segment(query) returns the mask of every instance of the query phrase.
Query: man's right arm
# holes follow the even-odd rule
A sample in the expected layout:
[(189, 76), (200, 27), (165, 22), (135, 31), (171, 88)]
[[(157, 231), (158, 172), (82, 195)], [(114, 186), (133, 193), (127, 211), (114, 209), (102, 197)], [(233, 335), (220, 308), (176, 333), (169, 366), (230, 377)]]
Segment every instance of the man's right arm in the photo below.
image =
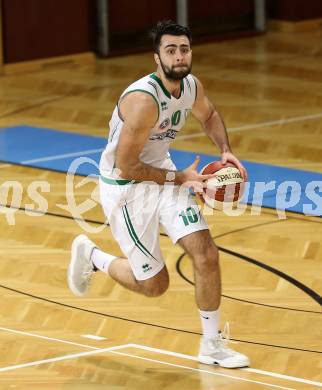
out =
[(120, 176), (125, 179), (140, 181), (148, 181), (163, 184), (170, 179), (167, 173), (173, 172), (174, 180), (175, 184), (180, 185), (185, 183), (194, 187), (194, 182), (202, 183), (207, 178), (207, 175), (200, 175), (197, 171), (197, 167), (199, 160), (198, 156), (191, 166), (182, 171), (172, 171), (153, 167), (140, 161), (139, 157), (150, 134), (150, 130), (154, 127), (158, 117), (158, 108), (153, 98), (149, 95), (143, 92), (131, 92), (122, 99), (119, 107), (122, 118), (124, 122), (120, 135), (116, 153), (116, 166), (120, 171)]
[(150, 131), (156, 123), (158, 115), (158, 107), (152, 97), (145, 93), (141, 92), (131, 92), (122, 99), (119, 107), (122, 118), (124, 122), (120, 135), (116, 153), (116, 167), (121, 171), (120, 176), (123, 178), (138, 181), (152, 181), (162, 185), (166, 180), (167, 171), (150, 166), (140, 161), (139, 157), (142, 150), (149, 137)]

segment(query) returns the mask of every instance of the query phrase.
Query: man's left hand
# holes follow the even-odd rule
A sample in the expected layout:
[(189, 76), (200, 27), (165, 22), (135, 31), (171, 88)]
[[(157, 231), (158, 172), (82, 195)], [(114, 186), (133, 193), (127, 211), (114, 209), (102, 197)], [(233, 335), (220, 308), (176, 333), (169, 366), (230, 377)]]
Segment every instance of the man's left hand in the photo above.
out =
[(237, 157), (234, 156), (234, 154), (228, 151), (222, 153), (221, 163), (224, 165), (228, 162), (230, 162), (234, 164), (238, 168), (242, 175), (243, 179), (246, 182), (248, 180), (248, 176), (247, 172), (245, 168), (237, 158)]

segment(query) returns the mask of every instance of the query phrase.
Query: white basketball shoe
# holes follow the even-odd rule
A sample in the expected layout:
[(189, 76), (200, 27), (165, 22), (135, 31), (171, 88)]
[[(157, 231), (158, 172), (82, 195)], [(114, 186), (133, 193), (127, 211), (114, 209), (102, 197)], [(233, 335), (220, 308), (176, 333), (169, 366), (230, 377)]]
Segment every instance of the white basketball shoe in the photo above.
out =
[[(218, 333), (218, 337), (215, 339), (207, 339), (202, 337), (200, 344), (200, 348), (198, 358), (199, 362), (205, 364), (214, 365), (218, 365), (225, 368), (239, 368), (249, 366), (250, 362), (248, 357), (231, 349), (226, 346), (229, 341), (229, 335), (225, 338), (225, 330), (224, 333)], [(229, 326), (226, 325), (224, 330), (228, 329), (229, 334)]]
[(85, 295), (90, 284), (91, 278), (95, 270), (94, 266), (91, 260), (91, 255), (93, 251), (97, 246), (85, 235), (82, 234), (76, 237), (72, 243), (71, 252), (71, 258), (67, 273), (68, 285), (71, 290), (75, 295), (80, 296)]

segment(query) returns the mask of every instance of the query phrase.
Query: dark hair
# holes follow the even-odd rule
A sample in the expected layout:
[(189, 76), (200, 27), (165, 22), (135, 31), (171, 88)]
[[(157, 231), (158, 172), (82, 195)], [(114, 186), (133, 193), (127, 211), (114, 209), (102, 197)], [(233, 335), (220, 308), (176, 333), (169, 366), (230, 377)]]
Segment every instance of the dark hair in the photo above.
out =
[(159, 49), (162, 36), (166, 34), (177, 36), (184, 35), (188, 37), (190, 44), (192, 40), (191, 32), (189, 28), (178, 24), (171, 20), (166, 20), (164, 21), (159, 21), (155, 27), (151, 30), (151, 33), (153, 41), (153, 48), (155, 53), (159, 53)]

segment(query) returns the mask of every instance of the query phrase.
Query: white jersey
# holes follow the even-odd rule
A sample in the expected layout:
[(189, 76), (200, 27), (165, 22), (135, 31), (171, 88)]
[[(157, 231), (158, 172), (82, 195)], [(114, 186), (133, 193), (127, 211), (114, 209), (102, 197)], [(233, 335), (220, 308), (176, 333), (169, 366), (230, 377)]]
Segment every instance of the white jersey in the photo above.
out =
[(100, 162), (100, 172), (103, 176), (117, 179), (119, 177), (114, 169), (115, 165), (116, 151), (123, 122), (119, 110), (119, 104), (123, 97), (129, 93), (139, 91), (149, 94), (153, 97), (158, 107), (158, 118), (156, 124), (150, 131), (150, 135), (140, 155), (140, 160), (145, 163), (155, 167), (166, 169), (175, 170), (176, 168), (170, 157), (169, 150), (170, 143), (175, 139), (177, 134), (181, 129), (185, 123), (187, 117), (195, 101), (197, 93), (197, 85), (194, 77), (190, 74), (181, 81), (180, 97), (176, 98), (167, 91), (161, 80), (153, 73), (142, 78), (131, 84), (122, 94), (117, 105), (114, 110), (109, 125), (110, 130), (109, 134), (108, 143), (102, 154)]

